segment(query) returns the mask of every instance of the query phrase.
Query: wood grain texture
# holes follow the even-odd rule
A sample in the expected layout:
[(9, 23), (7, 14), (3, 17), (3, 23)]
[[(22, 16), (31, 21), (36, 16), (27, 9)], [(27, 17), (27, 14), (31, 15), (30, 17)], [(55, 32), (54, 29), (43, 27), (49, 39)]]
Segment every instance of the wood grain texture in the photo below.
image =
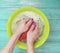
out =
[[(6, 32), (6, 27), (7, 21), (11, 13), (12, 13), (17, 9), (23, 6), (33, 6), (43, 11), (46, 15), (49, 21), (51, 29), (49, 30), (51, 30), (48, 38), (46, 42), (40, 47), (35, 50), (36, 53), (60, 53), (60, 0), (0, 0), (0, 49), (2, 49), (9, 40), (9, 39)], [(26, 51), (21, 49), (17, 47), (16, 46), (13, 53), (26, 53)]]

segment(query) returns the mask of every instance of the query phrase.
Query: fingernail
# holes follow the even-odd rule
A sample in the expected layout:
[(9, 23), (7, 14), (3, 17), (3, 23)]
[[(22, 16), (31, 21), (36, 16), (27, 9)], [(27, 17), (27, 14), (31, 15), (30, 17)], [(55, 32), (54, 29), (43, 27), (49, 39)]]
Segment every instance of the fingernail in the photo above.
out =
[(33, 21), (33, 18), (32, 19)]
[(29, 18), (32, 20), (33, 20), (33, 18)]
[(36, 26), (36, 23), (34, 21), (33, 24), (34, 25)]

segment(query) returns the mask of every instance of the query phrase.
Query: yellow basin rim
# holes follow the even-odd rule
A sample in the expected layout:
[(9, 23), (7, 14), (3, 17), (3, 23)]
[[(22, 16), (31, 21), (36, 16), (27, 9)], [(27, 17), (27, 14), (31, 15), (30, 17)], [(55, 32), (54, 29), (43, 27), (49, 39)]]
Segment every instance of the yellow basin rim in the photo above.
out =
[[(11, 14), (8, 20), (7, 25), (7, 32), (9, 37), (10, 37), (12, 36), (12, 32), (11, 27), (12, 22), (16, 16), (22, 12), (27, 11), (32, 11), (36, 13), (41, 16), (44, 21), (45, 27), (41, 40), (37, 41), (34, 45), (35, 48), (37, 48), (43, 44), (47, 39), (49, 34), (50, 28), (48, 20), (44, 13), (40, 10), (36, 8), (29, 6), (25, 6), (27, 7), (23, 7), (18, 9)], [(22, 43), (19, 41), (18, 40), (16, 44), (19, 48), (26, 49), (27, 49), (27, 45), (23, 43)]]

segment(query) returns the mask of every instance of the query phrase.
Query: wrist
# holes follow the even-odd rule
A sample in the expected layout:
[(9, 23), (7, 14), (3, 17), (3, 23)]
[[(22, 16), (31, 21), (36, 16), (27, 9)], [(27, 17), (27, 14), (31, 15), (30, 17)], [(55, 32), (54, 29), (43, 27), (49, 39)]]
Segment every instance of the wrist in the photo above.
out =
[(35, 44), (32, 42), (27, 42), (27, 46), (33, 46)]
[(34, 44), (32, 43), (28, 44), (27, 45), (27, 53), (34, 53)]
[(34, 41), (30, 40), (27, 39), (27, 44), (34, 44)]
[(32, 43), (28, 44), (27, 45), (27, 50), (31, 50), (30, 51), (34, 50), (34, 44)]
[(34, 47), (34, 44), (27, 44), (28, 49), (29, 48)]

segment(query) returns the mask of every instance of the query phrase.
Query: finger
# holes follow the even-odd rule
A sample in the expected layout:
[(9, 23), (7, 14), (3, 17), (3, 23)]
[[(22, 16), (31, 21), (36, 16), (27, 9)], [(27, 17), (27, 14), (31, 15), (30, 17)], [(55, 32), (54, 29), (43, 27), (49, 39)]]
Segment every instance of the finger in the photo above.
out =
[(35, 26), (33, 23), (29, 31), (33, 31), (33, 30)]
[(26, 26), (29, 27), (31, 26), (33, 22), (31, 18), (27, 23)]
[(31, 19), (29, 18), (25, 18), (24, 21), (26, 23)]
[(35, 31), (39, 30), (38, 29), (38, 25), (37, 24), (34, 30)]
[(19, 22), (21, 23), (25, 23), (25, 24), (31, 19), (29, 18), (24, 18), (24, 19)]

